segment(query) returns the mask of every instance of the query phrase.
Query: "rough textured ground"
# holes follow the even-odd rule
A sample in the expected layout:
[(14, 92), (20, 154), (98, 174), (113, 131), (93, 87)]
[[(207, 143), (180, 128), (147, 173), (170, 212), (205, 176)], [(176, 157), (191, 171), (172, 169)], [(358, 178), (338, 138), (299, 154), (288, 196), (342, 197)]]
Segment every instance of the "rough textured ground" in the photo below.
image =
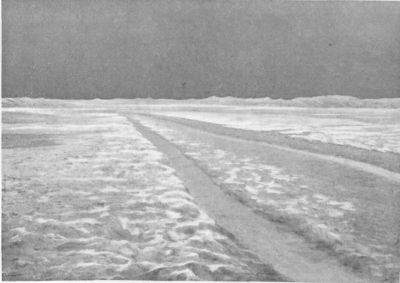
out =
[(378, 280), (395, 280), (400, 269), (399, 250), (398, 244), (400, 228), (398, 220), (399, 210), (398, 201), (399, 197), (398, 184), (349, 168), (298, 156), (258, 145), (250, 145), (244, 136), (243, 142), (227, 137), (219, 137), (202, 129), (192, 128), (185, 121), (184, 125), (137, 115), (137, 120), (149, 127), (180, 148), (184, 154), (191, 158), (222, 188), (241, 202), (270, 219), (285, 224), (295, 232), (314, 242), (316, 246), (336, 255), (342, 264), (351, 267), (354, 271), (371, 274)]
[(188, 110), (183, 107), (176, 107), (175, 111), (171, 109), (162, 110), (162, 108), (154, 112), (165, 116), (185, 118), (222, 125), (233, 128), (281, 133), (290, 137), (312, 141), (348, 146), (381, 152), (395, 152), (400, 154), (400, 115), (398, 109), (331, 108), (327, 109), (315, 108), (279, 108), (246, 107), (242, 108), (226, 107), (217, 111), (205, 108), (194, 110)]
[[(3, 124), (3, 199), (2, 230), (3, 280), (139, 279), (152, 280), (182, 280), (186, 279), (217, 280), (283, 280), (281, 276), (240, 245), (232, 235), (222, 229), (199, 207), (170, 167), (166, 163), (165, 157), (123, 117), (110, 113), (92, 113), (66, 110), (47, 113), (48, 119), (39, 115), (36, 120), (30, 118), (29, 123), (23, 123), (27, 115), (22, 114), (17, 123)], [(5, 113), (6, 121), (10, 119)]]
[[(381, 152), (373, 150), (368, 150), (356, 147), (340, 145), (330, 143), (326, 143), (318, 141), (307, 141), (307, 140), (289, 136), (275, 131), (258, 131), (243, 129), (237, 129), (229, 127), (221, 127), (221, 125), (189, 119), (159, 115), (164, 120), (172, 121), (212, 133), (227, 135), (233, 137), (244, 138), (250, 141), (256, 141), (265, 142), (294, 149), (302, 150), (314, 153), (340, 157), (377, 166), (390, 171), (400, 173), (400, 154), (393, 152)], [(152, 115), (152, 117), (157, 117), (157, 115)], [(400, 135), (396, 138), (399, 139)]]
[[(399, 184), (396, 180), (339, 163), (295, 152), (301, 150), (359, 161), (399, 173), (399, 155), (392, 152), (383, 152), (289, 137), (282, 133), (270, 133), (228, 128), (214, 124), (175, 118), (154, 118), (137, 114), (137, 109), (115, 102), (109, 107), (104, 103), (67, 103), (61, 108), (54, 108), (59, 102), (55, 101), (43, 108), (31, 107), (5, 108), (2, 112), (3, 125), (2, 230), (3, 280), (121, 279), (171, 280), (286, 280), (274, 270), (274, 256), (286, 254), (278, 251), (266, 255), (265, 251), (288, 247), (298, 260), (285, 266), (287, 274), (301, 274), (301, 268), (307, 262), (335, 262), (334, 266), (361, 277), (366, 276), (373, 281), (396, 282), (400, 268)], [(174, 159), (169, 159), (132, 124), (130, 119), (148, 127), (178, 149), (188, 159), (225, 195), (225, 207), (238, 205), (248, 212), (244, 218), (231, 221), (228, 214), (209, 213), (187, 189), (173, 167)], [(263, 219), (253, 223), (269, 223), (272, 231), (276, 225), (275, 237), (262, 241), (246, 245), (252, 238), (250, 232), (240, 239), (219, 225), (251, 221), (252, 214)], [(268, 145), (269, 142), (297, 150), (287, 151)], [(287, 246), (280, 244), (279, 231), (288, 236), (286, 240)], [(261, 260), (257, 253), (256, 245), (263, 246), (264, 256)], [(299, 237), (308, 243), (299, 248), (298, 242)], [(284, 264), (285, 259), (275, 260)]]
[(265, 262), (271, 262), (276, 270), (300, 282), (369, 282), (368, 277), (358, 273), (356, 275), (350, 268), (346, 268), (338, 262), (336, 258), (330, 256), (320, 249), (316, 248), (301, 236), (289, 230), (286, 226), (270, 220), (258, 214), (250, 207), (227, 192), (217, 184), (204, 168), (199, 166), (198, 162), (192, 159), (181, 151), (180, 147), (170, 142), (157, 133), (135, 121), (135, 125), (139, 131), (155, 145), (171, 160), (171, 164), (179, 176), (185, 183), (193, 196), (204, 209), (223, 227), (230, 231), (238, 238), (240, 242), (244, 243)]

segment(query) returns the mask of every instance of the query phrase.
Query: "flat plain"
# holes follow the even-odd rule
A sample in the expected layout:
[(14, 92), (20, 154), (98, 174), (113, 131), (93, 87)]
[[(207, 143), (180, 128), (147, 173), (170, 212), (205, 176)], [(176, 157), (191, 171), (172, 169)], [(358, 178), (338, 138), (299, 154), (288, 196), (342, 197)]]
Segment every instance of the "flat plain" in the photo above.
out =
[(229, 103), (222, 99), (216, 102), (188, 101), (67, 101), (32, 99), (3, 99), (2, 118), (2, 234), (3, 280), (141, 279), (146, 280), (228, 280), (255, 281), (396, 282), (400, 268), (400, 114), (396, 107), (295, 107)]

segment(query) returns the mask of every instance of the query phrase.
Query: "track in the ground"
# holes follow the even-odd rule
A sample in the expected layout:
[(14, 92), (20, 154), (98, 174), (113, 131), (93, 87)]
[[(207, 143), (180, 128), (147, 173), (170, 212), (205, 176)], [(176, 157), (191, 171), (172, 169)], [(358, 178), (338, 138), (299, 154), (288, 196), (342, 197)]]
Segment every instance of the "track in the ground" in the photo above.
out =
[[(357, 161), (342, 157), (312, 152), (305, 150), (297, 149), (282, 145), (274, 144), (264, 141), (252, 140), (241, 138), (234, 136), (230, 136), (223, 134), (216, 133), (213, 131), (207, 131), (207, 133), (218, 136), (224, 138), (228, 138), (234, 140), (244, 141), (251, 143), (266, 145), (272, 148), (285, 151), (292, 153), (303, 155), (325, 161), (332, 162), (362, 171), (368, 173), (381, 177), (385, 178), (389, 181), (399, 183), (400, 185), (400, 173), (395, 172), (364, 162)], [(153, 115), (147, 115), (153, 118), (176, 122), (180, 123), (188, 119), (173, 118), (165, 116)], [(192, 127), (196, 128), (197, 124), (208, 124), (208, 123), (196, 121), (193, 121)], [(197, 130), (205, 130), (202, 128), (197, 128)], [(188, 123), (182, 123), (185, 125)]]
[(169, 157), (171, 164), (176, 170), (178, 175), (183, 181), (195, 199), (219, 225), (231, 232), (236, 236), (238, 240), (247, 246), (265, 262), (273, 265), (276, 270), (297, 281), (320, 282), (366, 282), (366, 278), (362, 278), (342, 266), (333, 258), (318, 250), (313, 249), (306, 241), (299, 236), (280, 229), (277, 225), (256, 214), (249, 208), (243, 205), (224, 193), (220, 189), (203, 170), (198, 167), (193, 161), (189, 159), (175, 146), (156, 133), (141, 124), (136, 120), (131, 119), (137, 129), (148, 139)]

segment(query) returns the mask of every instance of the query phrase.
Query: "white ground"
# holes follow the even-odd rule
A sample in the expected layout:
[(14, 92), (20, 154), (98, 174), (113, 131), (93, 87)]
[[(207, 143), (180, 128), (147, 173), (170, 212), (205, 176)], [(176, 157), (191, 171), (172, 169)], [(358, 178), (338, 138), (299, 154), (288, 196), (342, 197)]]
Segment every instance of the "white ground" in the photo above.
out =
[[(94, 103), (78, 109), (64, 108), (3, 108), (3, 121), (18, 118), (11, 123), (2, 123), (3, 134), (29, 140), (31, 136), (50, 141), (55, 144), (3, 148), (3, 254), (7, 255), (3, 261), (4, 278), (12, 280), (81, 279), (144, 279), (261, 280), (255, 276), (261, 263), (251, 256), (228, 235), (197, 205), (163, 154), (146, 139), (138, 131), (126, 118)], [(244, 156), (193, 137), (149, 118), (137, 116), (138, 121), (149, 127), (177, 146), (213, 177), (213, 181), (226, 192), (242, 198), (252, 208), (272, 212), (276, 218), (294, 225), (298, 232), (354, 257), (371, 259), (378, 263), (372, 266), (377, 277), (382, 278), (385, 269), (392, 273), (400, 268), (397, 257), (387, 252), (387, 247), (358, 239), (350, 222), (363, 209), (357, 199), (348, 199), (315, 191), (303, 176), (288, 172), (284, 166), (276, 166), (257, 156)], [(234, 128), (261, 131), (276, 131), (293, 137), (386, 152), (400, 153), (400, 114), (398, 109), (314, 108), (264, 108), (222, 105), (217, 112), (204, 105), (192, 111), (185, 111), (185, 105), (156, 106), (143, 104), (139, 107), (122, 105), (123, 110), (133, 110), (209, 122)]]
[[(207, 214), (199, 208), (171, 167), (167, 166), (165, 157), (128, 122), (125, 117), (108, 113), (86, 113), (81, 111), (48, 109), (44, 112), (51, 118), (43, 122), (3, 124), (3, 134), (18, 134), (43, 136), (48, 133), (56, 144), (51, 146), (3, 148), (3, 279), (18, 280), (114, 279), (169, 279), (236, 280), (248, 278), (258, 279), (254, 266), (261, 263), (247, 254), (219, 228)], [(25, 109), (19, 113), (44, 113), (33, 109)]]
[(182, 106), (180, 111), (162, 111), (158, 108), (155, 114), (191, 119), (223, 125), (228, 127), (259, 131), (276, 131), (293, 137), (319, 141), (329, 143), (347, 145), (372, 150), (400, 153), (400, 111), (396, 109), (325, 108), (324, 109), (312, 108), (308, 109), (294, 108), (279, 109), (275, 108), (252, 109), (251, 107), (237, 111), (239, 108), (234, 106), (235, 111), (224, 108), (224, 111), (207, 111), (207, 108), (202, 108), (202, 111), (185, 111)]
[(260, 160), (256, 158), (240, 157), (231, 152), (200, 142), (191, 139), (188, 135), (168, 128), (152, 119), (141, 117), (139, 119), (142, 123), (172, 142), (181, 145), (184, 149), (186, 154), (205, 166), (211, 171), (218, 173), (218, 181), (220, 185), (228, 185), (230, 190), (244, 191), (255, 205), (262, 205), (270, 207), (284, 215), (300, 216), (309, 226), (310, 230), (314, 230), (319, 233), (318, 237), (323, 237), (330, 242), (340, 241), (340, 236), (333, 232), (335, 227), (330, 227), (324, 224), (325, 220), (331, 218), (337, 218), (341, 221), (345, 221), (347, 214), (357, 210), (350, 201), (340, 201), (321, 194), (313, 194), (306, 184), (300, 184), (296, 181), (298, 177), (285, 173), (284, 169), (271, 165), (266, 161)]
[[(193, 159), (207, 172), (212, 176), (215, 182), (229, 193), (238, 197), (250, 207), (271, 214), (277, 221), (286, 223), (296, 231), (338, 253), (343, 253), (350, 258), (367, 258), (376, 262), (370, 266), (377, 277), (382, 277), (382, 268), (399, 269), (400, 265), (392, 254), (388, 254), (385, 246), (380, 246), (373, 242), (360, 240), (357, 229), (350, 224), (350, 219), (354, 219), (359, 212), (357, 207), (362, 203), (356, 203), (339, 196), (333, 196), (315, 192), (315, 188), (310, 187), (306, 178), (288, 173), (285, 169), (269, 164), (268, 160), (263, 159), (249, 153), (247, 156), (239, 156), (232, 151), (204, 141), (200, 138), (175, 129), (158, 119), (149, 118), (144, 116), (137, 116), (136, 119), (171, 142), (177, 145), (185, 154)], [(342, 189), (351, 191), (351, 187)]]

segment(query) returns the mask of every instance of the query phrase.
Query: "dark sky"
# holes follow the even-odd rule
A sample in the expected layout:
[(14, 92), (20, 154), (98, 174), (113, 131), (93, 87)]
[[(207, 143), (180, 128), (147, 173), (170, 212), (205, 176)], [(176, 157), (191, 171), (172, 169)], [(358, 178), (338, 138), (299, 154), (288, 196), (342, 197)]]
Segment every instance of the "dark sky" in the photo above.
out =
[(125, 98), (134, 97), (179, 98), (219, 96), (290, 98), (302, 96), (335, 95), (349, 95), (363, 98), (400, 97), (400, 2), (311, 2), (242, 0), (228, 1), (192, 1), (76, 0), (4, 0), (3, 5), (3, 97), (23, 96), (57, 98)]

